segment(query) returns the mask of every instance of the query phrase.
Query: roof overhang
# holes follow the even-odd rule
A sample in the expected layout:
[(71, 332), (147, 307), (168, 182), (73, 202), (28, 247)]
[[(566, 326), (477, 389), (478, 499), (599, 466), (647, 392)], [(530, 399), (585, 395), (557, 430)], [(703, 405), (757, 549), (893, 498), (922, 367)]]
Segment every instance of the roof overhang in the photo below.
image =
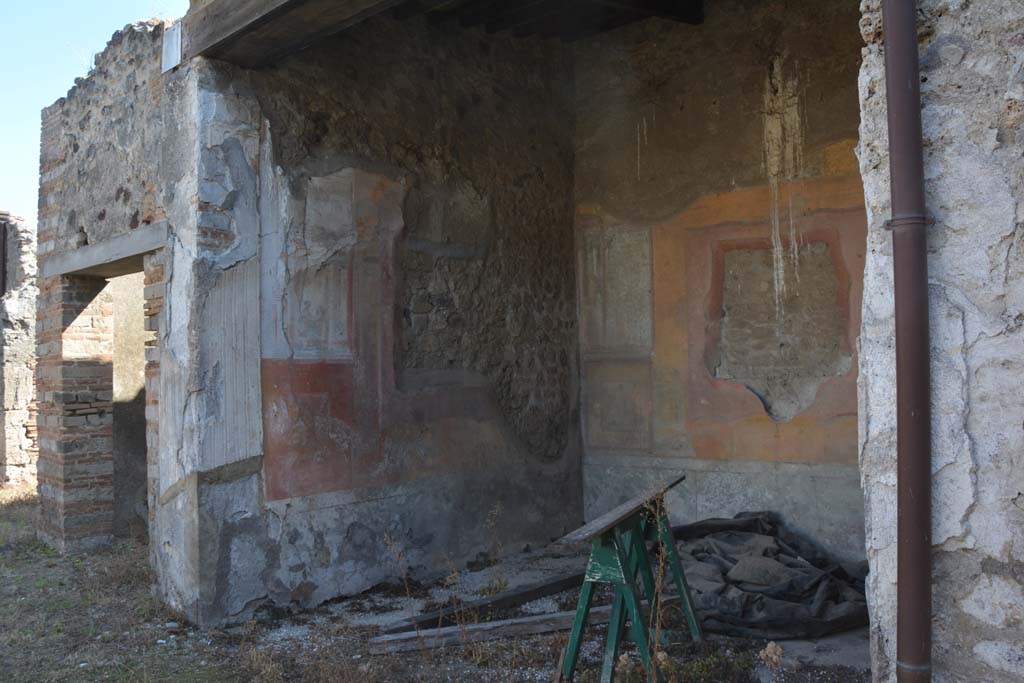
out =
[(190, 10), (182, 21), (182, 57), (187, 60), (198, 55), (220, 59), (248, 68), (264, 66), (305, 48), (325, 37), (342, 31), (380, 13), (393, 10), (399, 18), (422, 13), (436, 20), (454, 20), (465, 26), (483, 26), (488, 32), (511, 31), (520, 36), (537, 35), (573, 40), (649, 17), (658, 17), (694, 24), (703, 22), (703, 0), (211, 0)]

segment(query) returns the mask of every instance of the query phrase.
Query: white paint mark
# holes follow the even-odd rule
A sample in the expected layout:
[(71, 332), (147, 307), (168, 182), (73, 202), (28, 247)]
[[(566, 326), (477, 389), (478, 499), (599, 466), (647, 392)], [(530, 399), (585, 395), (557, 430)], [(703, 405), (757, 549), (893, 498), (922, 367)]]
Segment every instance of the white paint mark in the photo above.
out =
[(641, 125), (639, 121), (637, 124), (637, 133), (636, 155), (637, 155), (636, 162), (637, 181), (640, 182), (641, 178)]
[[(764, 165), (769, 187), (771, 236), (773, 256), (773, 283), (777, 320), (781, 322), (784, 315), (784, 301), (786, 289), (786, 270), (785, 247), (781, 236), (780, 213), (781, 191), (783, 183), (799, 177), (803, 166), (803, 132), (799, 78), (785, 78), (784, 72), (785, 54), (772, 57), (766, 78), (764, 98)], [(790, 191), (789, 201), (790, 209), (789, 249), (794, 271), (798, 261), (799, 247)]]
[(799, 254), (800, 244), (794, 216), (793, 199), (793, 193), (791, 189), (788, 198), (789, 230), (789, 242), (790, 258), (796, 280), (799, 284), (800, 281), (799, 262)]

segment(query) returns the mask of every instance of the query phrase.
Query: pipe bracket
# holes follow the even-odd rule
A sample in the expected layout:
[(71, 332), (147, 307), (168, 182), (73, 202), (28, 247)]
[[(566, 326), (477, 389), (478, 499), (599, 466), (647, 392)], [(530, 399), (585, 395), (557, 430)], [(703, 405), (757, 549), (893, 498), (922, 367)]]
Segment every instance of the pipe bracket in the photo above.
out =
[(891, 231), (898, 228), (922, 226), (928, 227), (934, 225), (936, 221), (933, 217), (922, 214), (902, 214), (904, 215), (894, 216), (883, 224), (884, 228)]

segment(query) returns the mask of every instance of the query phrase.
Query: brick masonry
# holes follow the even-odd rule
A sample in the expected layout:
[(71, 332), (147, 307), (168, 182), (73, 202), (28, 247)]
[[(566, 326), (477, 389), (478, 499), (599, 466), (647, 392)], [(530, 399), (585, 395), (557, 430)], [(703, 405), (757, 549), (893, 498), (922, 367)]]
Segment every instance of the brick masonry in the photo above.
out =
[(40, 535), (62, 551), (85, 548), (106, 542), (109, 538), (112, 519), (113, 489), (113, 414), (112, 391), (113, 301), (101, 278), (62, 276), (41, 281), (37, 327), (38, 349), (37, 384), (39, 407), (39, 488), (41, 496)]
[[(116, 33), (87, 79), (80, 79), (68, 95), (43, 111), (38, 222), (38, 263), (41, 268), (48, 258), (84, 245), (96, 244), (166, 218), (152, 173), (162, 165), (151, 162), (162, 154), (155, 137), (137, 135), (136, 125), (159, 130), (163, 120), (158, 56), (163, 23), (146, 21)], [(63, 551), (85, 550), (106, 544), (112, 537), (114, 517), (114, 296), (105, 278), (72, 275), (40, 279), (36, 324), (39, 445), (40, 538)], [(147, 483), (148, 497), (153, 496), (156, 458), (159, 364), (153, 331), (158, 329), (163, 292), (163, 266), (159, 256), (150, 255), (144, 261), (146, 340)], [(110, 104), (110, 88), (123, 89), (127, 81), (130, 94)]]

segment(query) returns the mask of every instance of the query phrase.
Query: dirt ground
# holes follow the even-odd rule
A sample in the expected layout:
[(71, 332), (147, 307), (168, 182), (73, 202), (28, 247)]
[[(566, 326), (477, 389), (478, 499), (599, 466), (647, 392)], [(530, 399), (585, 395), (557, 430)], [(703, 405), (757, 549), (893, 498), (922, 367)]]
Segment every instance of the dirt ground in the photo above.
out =
[[(62, 557), (34, 539), (33, 522), (38, 503), (34, 491), (0, 486), (0, 669), (4, 682), (143, 682), (364, 683), (468, 681), (503, 682), (552, 681), (559, 655), (566, 641), (565, 633), (465, 645), (417, 653), (377, 656), (367, 654), (367, 640), (380, 629), (373, 617), (405, 597), (412, 598), (409, 587), (384, 587), (353, 599), (294, 614), (273, 614), (227, 630), (199, 631), (160, 603), (150, 592), (153, 580), (144, 546), (124, 540), (107, 551), (83, 557)], [(660, 655), (667, 681), (674, 683), (818, 682), (861, 683), (871, 679), (864, 673), (841, 667), (800, 666), (799, 670), (775, 671), (765, 667), (759, 655), (767, 643), (749, 640), (716, 638), (698, 646), (691, 643), (670, 646)], [(597, 682), (604, 631), (594, 628), (583, 649), (579, 682)], [(634, 652), (626, 646), (616, 681), (643, 681)], [(422, 598), (428, 588), (415, 586)]]

